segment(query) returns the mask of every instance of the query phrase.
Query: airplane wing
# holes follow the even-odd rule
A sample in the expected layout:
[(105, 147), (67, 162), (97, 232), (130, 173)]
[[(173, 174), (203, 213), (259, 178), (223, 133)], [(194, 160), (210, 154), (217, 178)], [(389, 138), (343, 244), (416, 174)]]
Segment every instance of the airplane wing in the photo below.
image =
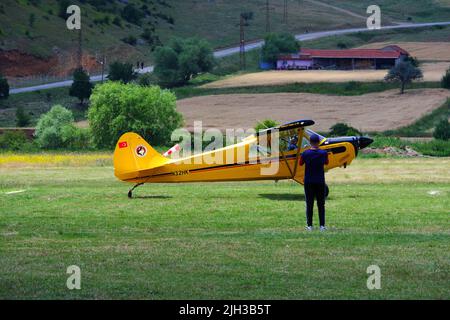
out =
[(280, 132), (297, 128), (301, 127), (305, 127), (314, 125), (316, 123), (312, 120), (308, 119), (303, 119), (305, 120), (299, 120), (280, 125), (280, 126), (275, 127), (260, 131), (256, 134), (259, 135), (257, 136), (267, 134), (275, 130), (277, 130)]

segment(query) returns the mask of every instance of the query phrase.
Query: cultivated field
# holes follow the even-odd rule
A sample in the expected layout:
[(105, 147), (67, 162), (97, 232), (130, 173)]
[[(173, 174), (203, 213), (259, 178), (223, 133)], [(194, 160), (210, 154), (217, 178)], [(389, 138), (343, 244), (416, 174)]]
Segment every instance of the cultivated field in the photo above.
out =
[[(39, 299), (86, 298), (187, 299), (228, 298), (263, 299), (334, 298), (377, 299), (450, 298), (448, 282), (450, 269), (450, 228), (448, 222), (450, 171), (450, 159), (358, 159), (348, 168), (331, 171), (328, 176), (331, 193), (327, 203), (329, 232), (304, 232), (304, 208), (302, 187), (292, 182), (267, 182), (171, 185), (164, 184), (143, 186), (135, 192), (138, 198), (130, 200), (125, 196), (128, 186), (115, 180), (112, 167), (86, 166), (42, 167), (36, 164), (14, 163), (15, 170), (0, 166), (0, 298)], [(374, 264), (380, 266), (382, 274), (382, 289), (370, 291), (366, 287), (367, 267)], [(81, 290), (68, 291), (66, 267), (77, 264), (81, 269)]]
[[(305, 83), (328, 82), (332, 83), (339, 82), (347, 82), (351, 81), (370, 82), (379, 81), (383, 80), (387, 73), (387, 70), (360, 70), (350, 71), (328, 70), (311, 70), (297, 71), (293, 70), (287, 71), (270, 71), (251, 73), (230, 77), (203, 85), (202, 88), (224, 88), (239, 87), (258, 86), (279, 85), (291, 83)], [(421, 66), (424, 76), (423, 80), (433, 82), (441, 80), (446, 71), (450, 66), (450, 62), (439, 62), (435, 63), (423, 63)]]
[(232, 128), (252, 128), (258, 120), (274, 119), (281, 123), (285, 123), (297, 119), (311, 118), (315, 120), (316, 124), (313, 129), (326, 131), (337, 122), (345, 122), (364, 131), (384, 131), (404, 126), (412, 123), (422, 116), (441, 106), (450, 95), (449, 91), (441, 89), (418, 89), (407, 91), (404, 95), (400, 95), (398, 90), (391, 90), (384, 92), (367, 94), (359, 96), (339, 96), (302, 93), (250, 94), (235, 94), (202, 96), (185, 99), (177, 101), (177, 109), (183, 114), (187, 127), (192, 127), (194, 120), (203, 120), (203, 127)]
[(362, 46), (359, 48), (373, 49), (382, 48), (389, 45), (397, 45), (406, 50), (414, 57), (415, 57), (422, 61), (450, 61), (450, 42), (378, 42)]

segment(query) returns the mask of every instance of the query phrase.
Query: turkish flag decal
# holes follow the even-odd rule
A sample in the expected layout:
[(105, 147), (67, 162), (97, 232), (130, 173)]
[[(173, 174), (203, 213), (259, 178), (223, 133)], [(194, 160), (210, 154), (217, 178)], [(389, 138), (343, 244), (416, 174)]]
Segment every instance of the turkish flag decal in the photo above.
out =
[(128, 146), (126, 141), (122, 141), (124, 142), (119, 142), (118, 146), (120, 147), (118, 148), (126, 148)]

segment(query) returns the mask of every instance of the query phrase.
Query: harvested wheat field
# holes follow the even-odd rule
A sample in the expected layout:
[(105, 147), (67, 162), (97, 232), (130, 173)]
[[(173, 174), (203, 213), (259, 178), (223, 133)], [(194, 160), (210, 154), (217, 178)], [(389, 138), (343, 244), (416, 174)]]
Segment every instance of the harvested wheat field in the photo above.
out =
[(391, 90), (379, 93), (374, 93), (358, 96), (339, 96), (302, 93), (254, 94), (232, 94), (195, 97), (177, 101), (178, 109), (184, 116), (187, 128), (192, 128), (194, 121), (202, 120), (204, 128), (213, 127), (222, 129), (231, 128), (252, 128), (258, 120), (273, 119), (281, 123), (304, 118), (310, 118), (316, 121), (315, 130), (326, 131), (337, 122), (345, 122), (363, 131), (381, 131), (401, 127), (412, 123), (425, 114), (441, 106), (450, 96), (450, 91), (442, 89), (418, 89), (407, 91), (404, 95), (400, 95), (398, 90)]
[(424, 61), (450, 61), (450, 42), (394, 42), (396, 43), (388, 42), (380, 42), (376, 43), (373, 43), (362, 46), (359, 48), (372, 49), (382, 48), (389, 45), (397, 45), (409, 52), (412, 56)]
[[(364, 82), (382, 81), (387, 73), (387, 70), (361, 70), (349, 71), (327, 70), (312, 70), (296, 71), (292, 70), (290, 71), (271, 71), (252, 73), (231, 77), (206, 84), (201, 87), (206, 88), (220, 88), (237, 87), (262, 86), (279, 85), (293, 83), (337, 82), (359, 81)], [(424, 76), (424, 81), (440, 81), (445, 72), (450, 66), (450, 62), (438, 62), (436, 63), (425, 63), (421, 65)]]

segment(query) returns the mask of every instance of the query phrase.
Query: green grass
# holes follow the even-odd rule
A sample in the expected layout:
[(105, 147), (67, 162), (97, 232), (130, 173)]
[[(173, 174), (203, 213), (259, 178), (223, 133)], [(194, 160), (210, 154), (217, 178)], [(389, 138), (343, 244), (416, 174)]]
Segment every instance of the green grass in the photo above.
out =
[[(264, 4), (261, 0), (250, 0), (241, 2), (218, 0), (213, 2), (189, 0), (185, 1), (167, 0), (172, 7), (156, 6), (165, 13), (171, 15), (175, 21), (174, 25), (163, 22), (157, 27), (157, 33), (164, 43), (172, 36), (187, 37), (197, 36), (209, 40), (215, 48), (239, 44), (239, 13), (252, 10), (254, 18), (246, 29), (246, 39), (261, 39), (266, 32)], [(58, 9), (56, 1), (36, 1), (39, 5), (32, 5), (29, 1), (15, 0), (2, 0), (3, 11), (0, 10), (1, 27), (0, 40), (0, 48), (5, 50), (18, 49), (40, 57), (50, 57), (55, 47), (64, 52), (76, 52), (77, 33), (66, 29), (65, 20), (57, 16)], [(117, 2), (108, 4), (108, 8), (116, 10), (116, 14), (102, 9), (97, 10), (94, 6), (78, 1), (72, 1), (71, 4), (77, 4), (81, 7), (84, 42), (84, 49), (93, 55), (106, 51), (108, 55), (108, 61), (119, 58), (135, 62), (139, 59), (149, 63), (153, 60), (150, 46), (143, 44), (132, 46), (125, 44), (121, 39), (131, 35), (139, 39), (151, 18), (144, 18), (141, 26), (130, 24), (122, 19), (122, 28), (113, 24), (97, 24), (94, 22), (107, 16), (112, 20), (119, 15), (118, 11), (125, 6)], [(312, 31), (316, 30), (335, 29), (361, 25), (361, 19), (350, 16), (343, 18), (342, 13), (322, 7), (290, 0), (289, 21), (287, 25), (283, 23), (283, 3), (272, 3), (275, 8), (271, 16), (271, 31), (303, 32), (307, 28)], [(130, 2), (140, 7), (148, 1), (135, 0)], [(29, 18), (32, 13), (35, 17), (34, 26), (29, 26)], [(147, 4), (151, 9), (151, 4)]]
[(414, 142), (409, 145), (415, 150), (419, 152), (424, 155), (442, 157), (449, 157), (450, 155), (450, 141), (438, 140), (431, 140), (433, 141), (425, 142)]
[[(370, 147), (377, 148), (393, 147), (405, 150), (406, 146), (418, 152), (423, 155), (427, 156), (440, 157), (450, 157), (450, 141), (448, 141), (433, 139), (429, 141), (410, 141), (402, 139), (396, 137), (392, 137), (380, 135), (371, 136), (374, 140)], [(368, 154), (362, 156), (370, 158), (384, 156), (377, 154)], [(419, 132), (415, 137), (421, 136)]]
[[(339, 298), (362, 299), (449, 299), (450, 231), (448, 223), (449, 185), (448, 159), (378, 160), (359, 159), (345, 170), (340, 168), (328, 174), (331, 194), (327, 204), (328, 233), (304, 231), (304, 206), (301, 186), (287, 182), (228, 183), (173, 185), (164, 184), (143, 186), (135, 191), (137, 199), (126, 199), (127, 186), (115, 180), (111, 167), (74, 167), (56, 168), (0, 167), (0, 253), (0, 299), (122, 299), (126, 298), (147, 299), (334, 299)], [(374, 264), (379, 265), (382, 273), (382, 290), (369, 291), (366, 287), (367, 267)], [(66, 267), (76, 264), (81, 268), (81, 290), (70, 291), (66, 287)], [(25, 189), (23, 193), (5, 195), (6, 191)]]
[[(349, 96), (354, 96), (400, 88), (396, 83), (379, 82), (358, 82), (336, 83), (295, 83), (282, 85), (266, 86), (244, 87), (222, 88), (201, 88), (192, 85), (173, 89), (178, 99), (182, 99), (197, 96), (224, 94), (251, 94), (274, 93), (296, 93), (294, 92)], [(408, 89), (429, 88), (439, 88), (441, 83), (435, 82), (415, 82), (408, 86)]]
[(328, 0), (320, 0), (323, 2), (331, 4), (335, 6), (350, 10), (361, 15), (366, 15), (367, 6), (375, 4), (379, 5), (382, 13), (382, 19), (388, 18), (400, 22), (408, 22), (406, 21), (416, 22), (439, 21), (448, 20), (450, 13), (450, 3), (446, 0), (437, 1), (433, 0), (398, 0), (394, 1), (390, 0), (379, 0), (375, 3), (370, 0), (362, 0), (358, 1), (350, 0), (342, 0), (338, 1)]

